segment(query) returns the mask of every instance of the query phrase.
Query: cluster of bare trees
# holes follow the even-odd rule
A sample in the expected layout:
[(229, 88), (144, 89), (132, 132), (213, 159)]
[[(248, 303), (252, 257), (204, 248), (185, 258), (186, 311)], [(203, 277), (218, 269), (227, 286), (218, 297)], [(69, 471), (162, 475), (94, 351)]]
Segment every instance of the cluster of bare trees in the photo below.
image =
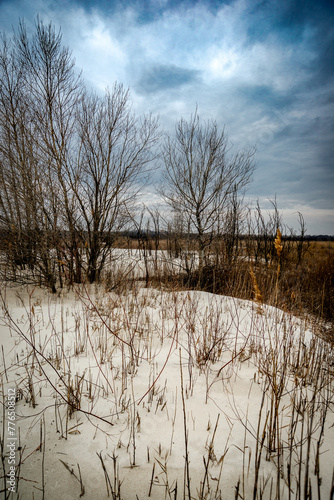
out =
[(29, 268), (29, 275), (38, 275), (45, 284), (55, 291), (58, 280), (61, 286), (65, 276), (70, 282), (79, 282), (86, 277), (91, 283), (99, 278), (109, 248), (112, 243), (111, 233), (125, 224), (131, 204), (153, 159), (153, 148), (158, 138), (158, 121), (149, 115), (138, 120), (130, 110), (128, 91), (119, 83), (101, 97), (86, 91), (81, 75), (77, 73), (71, 53), (61, 45), (61, 35), (51, 24), (45, 25), (37, 19), (35, 33), (28, 37), (26, 27), (22, 22), (12, 38), (2, 36), (0, 54), (0, 176), (0, 222), (2, 250), (8, 258), (7, 271), (25, 276), (23, 271)]
[[(87, 279), (91, 282), (98, 281), (113, 243), (113, 234), (123, 228), (129, 220), (132, 206), (149, 170), (154, 166), (158, 150), (164, 165), (164, 180), (160, 193), (189, 234), (195, 234), (199, 253), (199, 268), (204, 266), (216, 234), (236, 234), (240, 196), (250, 181), (254, 166), (254, 150), (230, 153), (225, 132), (213, 121), (201, 124), (196, 110), (189, 122), (182, 119), (178, 122), (174, 136), (166, 137), (161, 147), (158, 120), (150, 115), (138, 119), (130, 110), (128, 90), (118, 83), (102, 97), (87, 91), (81, 75), (77, 71), (70, 51), (62, 46), (61, 35), (52, 24), (46, 25), (37, 18), (34, 34), (29, 35), (23, 21), (11, 38), (2, 35), (0, 53), (0, 210), (1, 255), (6, 257), (6, 276), (18, 279), (37, 279), (54, 291), (66, 281), (72, 283)], [(236, 242), (226, 240), (226, 249)]]

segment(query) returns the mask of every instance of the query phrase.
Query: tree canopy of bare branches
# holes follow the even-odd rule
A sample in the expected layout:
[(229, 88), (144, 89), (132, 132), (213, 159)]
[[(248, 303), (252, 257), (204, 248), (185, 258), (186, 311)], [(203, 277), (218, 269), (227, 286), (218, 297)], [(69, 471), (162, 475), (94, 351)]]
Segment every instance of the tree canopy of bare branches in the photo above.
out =
[(104, 97), (90, 96), (82, 99), (78, 114), (78, 134), (80, 146), (78, 158), (78, 170), (75, 176), (71, 176), (71, 185), (79, 207), (80, 217), (79, 224), (81, 231), (85, 236), (88, 276), (90, 283), (98, 279), (111, 244), (111, 232), (122, 228), (127, 219), (129, 210), (141, 186), (141, 179), (150, 165), (154, 157), (152, 152), (159, 135), (157, 120), (148, 115), (138, 121), (129, 108), (129, 92), (120, 84), (115, 84), (111, 93), (107, 90)]
[(217, 123), (212, 121), (202, 124), (196, 110), (190, 120), (181, 119), (176, 125), (174, 137), (168, 136), (163, 147), (163, 156), (165, 167), (165, 174), (161, 193), (165, 200), (175, 211), (190, 221), (192, 229), (196, 232), (199, 248), (200, 268), (203, 264), (205, 253), (212, 240), (212, 236), (227, 204), (235, 194), (245, 189), (249, 183), (255, 166), (254, 159), (255, 150), (239, 151), (233, 154), (229, 151), (228, 140), (225, 130), (219, 130)]

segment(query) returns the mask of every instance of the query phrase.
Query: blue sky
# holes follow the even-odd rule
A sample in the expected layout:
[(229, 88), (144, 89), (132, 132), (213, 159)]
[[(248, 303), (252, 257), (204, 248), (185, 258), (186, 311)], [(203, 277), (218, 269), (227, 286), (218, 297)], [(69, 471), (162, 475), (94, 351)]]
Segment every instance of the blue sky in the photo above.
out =
[[(62, 30), (64, 44), (70, 48), (88, 85), (101, 92), (116, 81), (130, 87), (133, 108), (139, 113), (150, 111), (159, 115), (162, 129), (172, 132), (176, 121), (182, 117), (189, 118), (197, 104), (200, 117), (206, 119), (214, 118), (225, 129), (235, 149), (256, 145), (258, 166), (246, 198), (247, 202), (259, 200), (264, 209), (269, 208), (268, 198), (276, 198), (286, 224), (297, 228), (297, 210), (303, 213), (309, 234), (334, 234), (334, 3), (329, 1), (235, 0), (170, 1), (166, 0), (126, 1), (22, 0), (0, 0), (0, 30), (8, 31), (17, 26), (19, 18), (24, 18), (28, 27), (32, 27), (37, 14), (46, 22), (51, 21)], [(149, 199), (158, 202), (158, 197), (150, 189)]]

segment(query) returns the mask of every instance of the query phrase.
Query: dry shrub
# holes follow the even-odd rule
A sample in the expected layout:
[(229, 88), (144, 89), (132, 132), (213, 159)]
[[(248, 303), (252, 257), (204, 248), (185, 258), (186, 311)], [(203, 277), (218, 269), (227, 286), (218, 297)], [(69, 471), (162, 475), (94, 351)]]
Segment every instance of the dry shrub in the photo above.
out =
[(309, 249), (302, 262), (298, 264), (296, 252), (291, 251), (278, 260), (272, 261), (269, 265), (263, 262), (251, 267), (251, 274), (248, 260), (236, 259), (231, 262), (225, 263), (221, 261), (217, 264), (208, 265), (189, 274), (183, 273), (176, 276), (161, 275), (160, 278), (165, 286), (176, 286), (181, 289), (195, 289), (250, 300), (256, 299), (254, 292), (254, 279), (256, 279), (258, 293), (262, 296), (264, 303), (278, 307), (296, 314), (309, 314), (326, 323), (327, 339), (334, 343), (334, 245), (326, 245), (315, 243)]

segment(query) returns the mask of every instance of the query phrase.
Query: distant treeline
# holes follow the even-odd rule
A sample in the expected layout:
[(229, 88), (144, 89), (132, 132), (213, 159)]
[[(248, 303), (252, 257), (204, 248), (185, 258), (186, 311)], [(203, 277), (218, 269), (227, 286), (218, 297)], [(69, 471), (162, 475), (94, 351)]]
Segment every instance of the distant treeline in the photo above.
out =
[[(166, 239), (170, 234), (167, 230), (162, 230), (158, 233), (152, 230), (143, 229), (140, 231), (121, 231), (118, 233), (113, 234), (114, 238), (120, 236), (125, 238), (138, 239), (138, 237), (144, 234), (150, 238), (153, 239), (158, 236), (162, 239)], [(334, 241), (334, 235), (324, 235), (306, 235), (302, 236), (298, 235), (282, 235), (282, 239), (288, 241), (302, 241), (300, 240), (311, 242), (315, 241), (319, 242), (324, 241)], [(238, 237), (241, 240), (251, 238), (264, 238), (264, 236), (259, 235), (255, 234), (251, 235), (245, 234), (239, 234)], [(180, 234), (181, 238), (189, 237), (195, 240), (197, 237), (196, 233), (192, 233), (186, 234)], [(223, 238), (227, 235), (221, 233), (221, 238)]]
[[(143, 237), (154, 240), (158, 237), (161, 241), (167, 239), (176, 232), (172, 229), (169, 231), (163, 229), (158, 231), (150, 230), (143, 228), (140, 230), (132, 230), (113, 232), (106, 232), (102, 235), (105, 242), (112, 245), (114, 243), (116, 248), (119, 238), (137, 240)], [(329, 242), (334, 240), (334, 235), (306, 235), (302, 236), (298, 235), (282, 235), (282, 241)], [(257, 234), (238, 234), (238, 240), (255, 239), (264, 240), (266, 236)], [(4, 242), (8, 243), (10, 240), (11, 233), (5, 230), (0, 228), (0, 248), (3, 246)], [(193, 241), (196, 241), (197, 237), (196, 233), (189, 232), (191, 233), (178, 233), (178, 237), (182, 239), (188, 238)], [(58, 234), (65, 241), (70, 239), (71, 235), (70, 231), (63, 231)], [(89, 237), (89, 233), (84, 231), (81, 232), (81, 237), (83, 241)], [(34, 233), (28, 231), (24, 234), (27, 239), (33, 238)], [(223, 240), (228, 237), (228, 233), (215, 236), (219, 238)]]

